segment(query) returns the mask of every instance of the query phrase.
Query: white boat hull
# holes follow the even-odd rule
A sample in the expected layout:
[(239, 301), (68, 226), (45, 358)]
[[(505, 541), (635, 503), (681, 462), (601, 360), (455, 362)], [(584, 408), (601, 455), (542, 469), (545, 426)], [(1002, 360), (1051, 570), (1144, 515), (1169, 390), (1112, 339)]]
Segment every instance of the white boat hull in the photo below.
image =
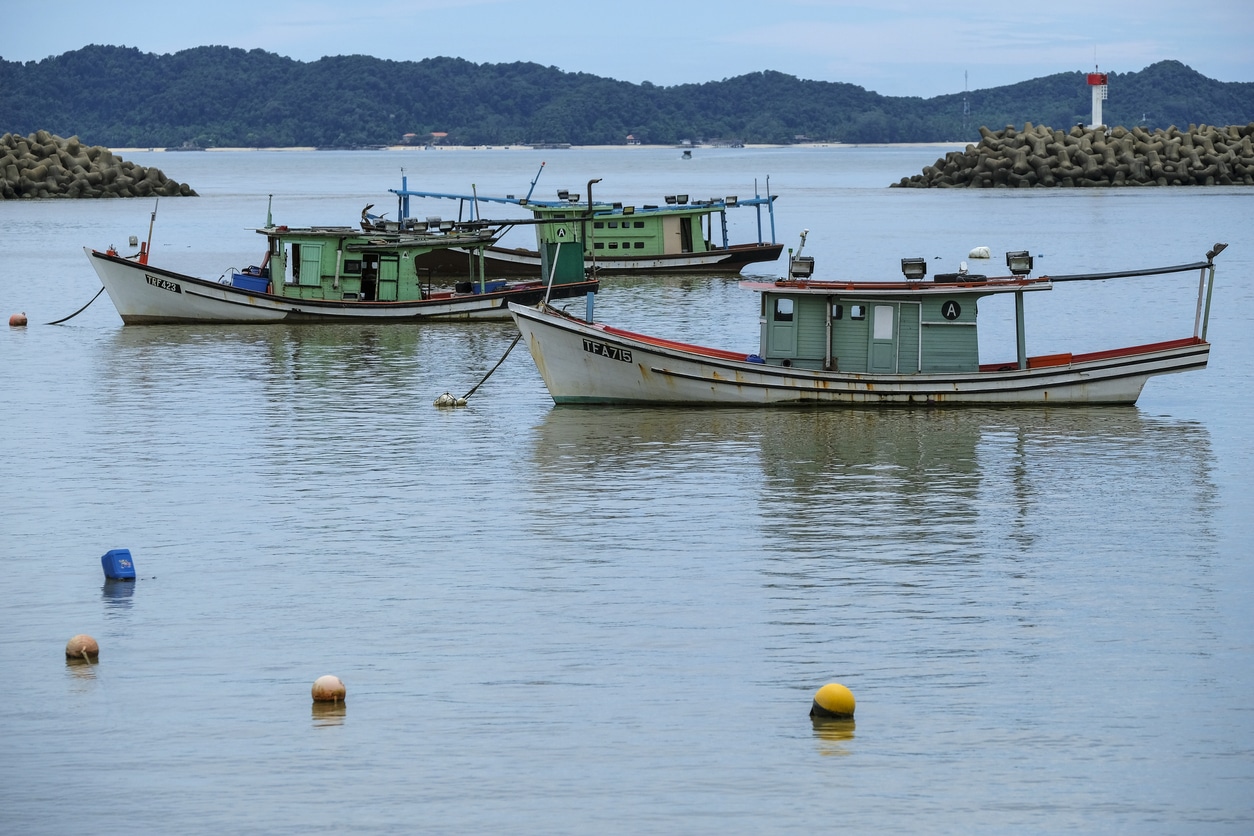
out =
[[(618, 257), (597, 255), (596, 259), (585, 258), (585, 269), (602, 275), (611, 274), (699, 273), (738, 274), (747, 264), (777, 260), (783, 248), (780, 244), (751, 244), (694, 253)], [(484, 252), (487, 276), (542, 276), (542, 261), (538, 251), (489, 247)], [(437, 275), (465, 275), (471, 264), (476, 263), (478, 256), (463, 248), (454, 247), (417, 257), (416, 265), (435, 268)]]
[(391, 302), (300, 299), (252, 291), (163, 269), (85, 248), (86, 254), (125, 324), (242, 323), (440, 320), (510, 320), (509, 301), (534, 304), (544, 298), (545, 288), (541, 282), (515, 285), (501, 291), (477, 294), (442, 294), (419, 301)]
[(1151, 376), (1204, 368), (1211, 344), (1196, 338), (1076, 357), (1063, 364), (1023, 369), (1002, 367), (970, 373), (858, 374), (810, 370), (749, 362), (746, 355), (686, 345), (626, 332), (526, 306), (509, 306), (552, 398), (559, 404), (774, 405), (803, 404), (1133, 404)]

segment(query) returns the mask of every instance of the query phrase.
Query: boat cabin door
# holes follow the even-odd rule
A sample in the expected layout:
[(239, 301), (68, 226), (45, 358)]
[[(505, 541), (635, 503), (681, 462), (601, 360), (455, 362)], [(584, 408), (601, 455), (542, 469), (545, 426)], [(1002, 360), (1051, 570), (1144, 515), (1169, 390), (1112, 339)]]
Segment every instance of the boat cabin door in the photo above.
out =
[(672, 216), (662, 218), (662, 250), (664, 254), (689, 253), (694, 251), (694, 238), (692, 217), (688, 216), (676, 217)]
[(319, 286), (322, 282), (321, 264), (322, 252), (322, 246), (318, 244), (293, 242), (290, 246), (290, 255), (286, 258), (287, 268), (290, 272), (285, 278), (285, 283), (306, 286)]
[(897, 373), (897, 363), (898, 306), (893, 304), (875, 303), (871, 306), (871, 315), (868, 372), (873, 373)]
[(790, 297), (764, 294), (764, 337), (763, 356), (776, 360), (781, 360), (786, 365), (791, 365), (791, 361), (797, 357), (798, 338), (797, 331), (797, 300)]
[(380, 258), (377, 253), (364, 253), (361, 262), (360, 299), (364, 301), (376, 301), (377, 293), (379, 278)]

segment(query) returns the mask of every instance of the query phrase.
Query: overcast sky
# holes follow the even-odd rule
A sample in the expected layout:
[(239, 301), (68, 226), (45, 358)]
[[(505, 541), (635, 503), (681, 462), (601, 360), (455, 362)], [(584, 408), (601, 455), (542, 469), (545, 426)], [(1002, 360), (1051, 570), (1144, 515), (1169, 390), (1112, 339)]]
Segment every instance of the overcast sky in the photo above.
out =
[(1132, 73), (1160, 60), (1175, 59), (1216, 80), (1254, 82), (1254, 3), (1249, 0), (1053, 0), (950, 3), (919, 0), (543, 0), (297, 0), (178, 2), (118, 1), (42, 10), (33, 4), (7, 12), (0, 33), (0, 58), (9, 61), (39, 60), (93, 44), (122, 45), (161, 55), (203, 45), (257, 48), (305, 62), (329, 55), (363, 54), (397, 61), (449, 55), (478, 63), (531, 62), (636, 83), (647, 81), (663, 86), (714, 81), (762, 70), (774, 70), (806, 79), (851, 83), (885, 95), (926, 97), (1004, 85), (1061, 72), (1093, 70)]

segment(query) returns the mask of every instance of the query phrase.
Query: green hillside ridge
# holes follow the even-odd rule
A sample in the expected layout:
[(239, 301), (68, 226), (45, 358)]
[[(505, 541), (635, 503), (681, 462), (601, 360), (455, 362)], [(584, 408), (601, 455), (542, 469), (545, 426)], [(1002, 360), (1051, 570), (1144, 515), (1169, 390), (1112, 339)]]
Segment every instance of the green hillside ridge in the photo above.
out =
[[(448, 145), (568, 143), (574, 145), (626, 144), (628, 135), (645, 144), (675, 144), (682, 141), (787, 144), (803, 141), (856, 143), (979, 142), (979, 128), (1032, 123), (1067, 128), (1089, 119), (1090, 96), (1083, 72), (1060, 73), (1011, 85), (929, 98), (883, 96), (852, 84), (804, 80), (775, 71), (757, 72), (717, 81), (668, 87), (623, 82), (531, 63), (479, 64), (447, 56), (402, 63), (355, 54), (301, 62), (261, 50), (206, 46), (160, 56), (121, 46), (93, 45), (39, 61), (0, 63), (0, 131), (24, 135), (40, 130), (108, 147), (226, 147), (375, 146), (400, 144), (408, 133), (421, 144), (437, 131)], [(1160, 61), (1138, 72), (1109, 73), (1110, 97), (1103, 110), (1107, 124), (1158, 129), (1192, 124), (1245, 125), (1254, 120), (1254, 83), (1215, 81), (1176, 61)]]

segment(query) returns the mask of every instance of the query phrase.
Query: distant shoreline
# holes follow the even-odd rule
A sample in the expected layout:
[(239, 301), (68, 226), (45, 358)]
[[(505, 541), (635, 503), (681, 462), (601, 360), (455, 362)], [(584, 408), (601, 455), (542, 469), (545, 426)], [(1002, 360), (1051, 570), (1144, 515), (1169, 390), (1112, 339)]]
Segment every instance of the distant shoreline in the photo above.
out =
[(217, 147), (201, 149), (191, 149), (164, 147), (128, 147), (110, 148), (115, 153), (226, 153), (259, 151), (276, 152), (347, 151), (400, 152), (538, 151), (595, 150), (613, 150), (636, 151), (647, 150), (692, 151), (751, 150), (789, 148), (863, 148), (868, 147), (887, 148), (948, 146), (963, 147), (970, 143), (956, 140), (943, 142), (907, 143), (842, 143), (838, 142), (782, 144), (747, 144), (736, 147), (712, 145), (708, 146), (650, 145), (575, 145), (559, 148), (546, 147), (542, 148), (526, 145), (485, 145), (471, 146), (449, 145), (422, 146), (400, 145), (369, 148), (321, 149), (315, 146), (275, 147)]

